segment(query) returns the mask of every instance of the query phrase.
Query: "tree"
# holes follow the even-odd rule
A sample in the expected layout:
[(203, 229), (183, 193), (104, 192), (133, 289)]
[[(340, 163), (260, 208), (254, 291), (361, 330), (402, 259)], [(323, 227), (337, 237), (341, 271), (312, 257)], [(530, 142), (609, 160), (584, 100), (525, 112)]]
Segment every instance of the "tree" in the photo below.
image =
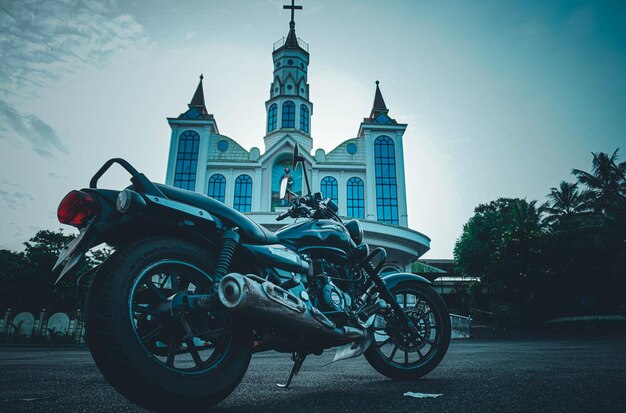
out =
[(593, 153), (592, 168), (591, 172), (587, 172), (579, 169), (573, 169), (572, 172), (577, 178), (578, 182), (588, 187), (591, 194), (591, 202), (594, 208), (595, 212), (604, 215), (613, 215), (617, 213), (622, 213), (626, 204), (626, 162), (617, 163), (619, 148), (617, 148), (611, 156), (603, 152)]
[(572, 222), (577, 217), (586, 212), (590, 209), (590, 193), (587, 191), (580, 191), (577, 183), (570, 183), (562, 180), (558, 188), (552, 187), (548, 196), (548, 201), (543, 205), (541, 209), (546, 215), (544, 219), (545, 224), (556, 226), (561, 226)]
[(461, 273), (480, 277), (483, 286), (487, 288), (492, 299), (511, 308), (512, 317), (520, 321), (529, 321), (535, 318), (537, 310), (535, 303), (539, 300), (537, 293), (541, 284), (545, 282), (546, 270), (542, 260), (545, 233), (535, 201), (529, 202), (523, 199), (500, 198), (495, 201), (477, 206), (475, 213), (465, 225), (461, 236), (455, 245), (454, 254)]
[[(80, 291), (76, 283), (64, 280), (55, 285), (56, 280), (52, 275), (52, 268), (64, 246), (76, 236), (59, 231), (41, 230), (25, 244), (24, 252), (15, 252), (7, 250), (0, 250), (0, 282), (3, 286), (0, 295), (0, 302), (4, 308), (11, 307), (19, 311), (30, 311), (36, 313), (43, 308), (53, 311), (74, 311), (83, 301), (84, 290)], [(112, 252), (112, 248), (106, 247), (88, 253), (86, 259), (79, 263), (76, 271), (83, 273), (104, 261)]]

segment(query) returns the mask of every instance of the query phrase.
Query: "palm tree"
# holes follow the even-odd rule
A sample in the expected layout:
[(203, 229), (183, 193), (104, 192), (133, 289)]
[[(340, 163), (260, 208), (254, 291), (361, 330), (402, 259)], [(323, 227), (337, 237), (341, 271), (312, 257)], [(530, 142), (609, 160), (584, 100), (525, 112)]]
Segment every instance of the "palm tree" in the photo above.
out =
[(617, 148), (611, 156), (603, 152), (593, 153), (592, 168), (591, 173), (573, 168), (572, 173), (577, 177), (578, 182), (587, 186), (593, 197), (592, 202), (595, 211), (604, 215), (610, 212), (615, 212), (625, 205), (626, 201), (626, 162), (617, 164), (619, 148)]
[(551, 192), (547, 195), (548, 201), (543, 205), (541, 209), (546, 215), (543, 222), (549, 225), (553, 225), (571, 220), (571, 218), (580, 214), (586, 212), (590, 209), (589, 205), (590, 195), (589, 191), (579, 191), (577, 183), (570, 183), (562, 180), (558, 188), (554, 187), (550, 189)]
[(532, 230), (540, 228), (541, 224), (539, 211), (536, 205), (537, 201), (534, 200), (530, 202), (521, 199), (515, 201), (512, 206), (512, 214), (514, 221), (518, 227)]

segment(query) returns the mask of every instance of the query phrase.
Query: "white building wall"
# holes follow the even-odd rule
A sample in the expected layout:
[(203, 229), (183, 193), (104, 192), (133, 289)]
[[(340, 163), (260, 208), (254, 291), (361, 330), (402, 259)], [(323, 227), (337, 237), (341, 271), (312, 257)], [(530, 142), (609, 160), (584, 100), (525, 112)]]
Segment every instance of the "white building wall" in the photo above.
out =
[(408, 216), (406, 196), (406, 186), (404, 162), (403, 147), (403, 136), (404, 130), (397, 130), (396, 132), (394, 141), (395, 145), (396, 167), (398, 207), (399, 224), (402, 226), (408, 227)]

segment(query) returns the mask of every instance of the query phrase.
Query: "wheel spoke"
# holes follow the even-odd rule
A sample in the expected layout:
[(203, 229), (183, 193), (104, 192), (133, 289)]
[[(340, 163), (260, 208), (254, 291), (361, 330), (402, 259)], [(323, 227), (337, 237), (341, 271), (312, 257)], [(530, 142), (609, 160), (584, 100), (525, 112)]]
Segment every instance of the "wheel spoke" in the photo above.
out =
[(166, 301), (167, 297), (163, 294), (162, 290), (155, 285), (151, 280), (147, 280), (146, 283), (150, 291), (151, 291), (157, 296), (159, 300), (163, 302)]
[(396, 346), (394, 346), (394, 350), (393, 348), (391, 355), (390, 353), (389, 359), (393, 361), (393, 359), (398, 349), (398, 347)]
[(180, 285), (179, 281), (178, 276), (174, 274), (170, 274), (170, 282), (172, 290), (172, 293), (178, 293), (180, 290)]
[(379, 346), (377, 347), (381, 348), (387, 344), (391, 341), (391, 338), (390, 337), (388, 338), (381, 343), (377, 345)]
[(167, 365), (171, 367), (173, 367), (176, 354), (178, 350), (179, 344), (179, 340), (177, 339), (172, 339), (169, 344), (167, 357), (166, 364)]
[(408, 351), (406, 350), (404, 351), (405, 355), (405, 360), (404, 364), (408, 365), (409, 364), (408, 357)]
[(193, 341), (193, 338), (186, 338), (185, 341), (187, 345), (187, 347), (194, 361), (196, 366), (198, 366), (202, 364), (202, 360), (198, 351), (198, 350)]
[(133, 307), (133, 311), (139, 313), (151, 315), (155, 316), (159, 313), (155, 310), (151, 308), (139, 305), (134, 305)]
[(155, 328), (145, 335), (141, 337), (141, 340), (145, 343), (149, 343), (155, 339), (156, 339), (159, 334), (163, 331), (163, 327), (164, 326), (160, 325)]

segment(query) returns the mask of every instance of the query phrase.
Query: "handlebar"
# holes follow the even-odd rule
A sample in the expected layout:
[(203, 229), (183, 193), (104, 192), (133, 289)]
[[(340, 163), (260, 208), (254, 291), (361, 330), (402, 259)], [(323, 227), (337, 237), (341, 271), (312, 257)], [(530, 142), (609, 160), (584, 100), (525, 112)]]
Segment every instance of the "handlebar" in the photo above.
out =
[(342, 222), (336, 211), (338, 206), (331, 200), (327, 199), (325, 203), (321, 198), (321, 194), (318, 193), (314, 195), (310, 194), (295, 199), (291, 207), (286, 211), (276, 217), (276, 221), (280, 221), (288, 217), (297, 218), (303, 217), (324, 218), (329, 218), (341, 223)]

